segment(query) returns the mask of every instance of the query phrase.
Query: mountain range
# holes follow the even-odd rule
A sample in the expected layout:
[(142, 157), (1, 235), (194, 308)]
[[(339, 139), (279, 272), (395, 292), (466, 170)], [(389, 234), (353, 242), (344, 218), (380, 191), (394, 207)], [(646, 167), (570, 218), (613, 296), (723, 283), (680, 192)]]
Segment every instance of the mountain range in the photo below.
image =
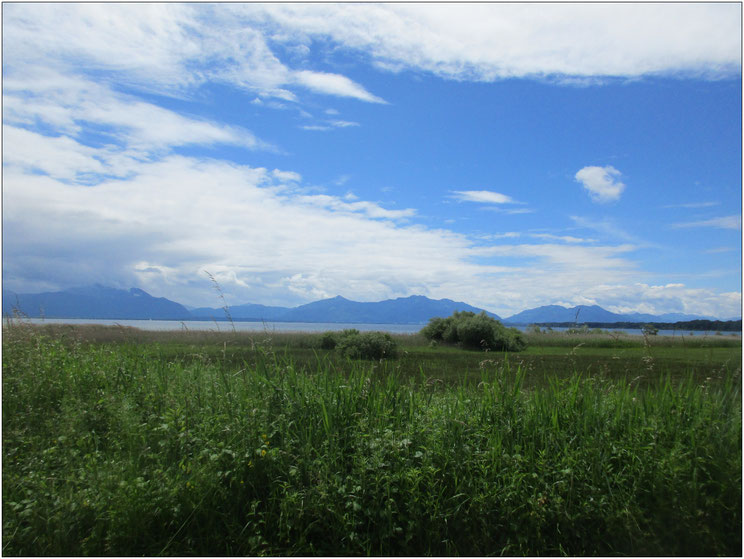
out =
[(156, 298), (137, 288), (125, 290), (95, 285), (87, 287), (72, 288), (63, 291), (34, 294), (18, 294), (11, 291), (3, 290), (2, 295), (3, 316), (12, 316), (15, 310), (28, 317), (63, 318), (135, 319), (153, 318), (175, 320), (191, 320), (191, 313), (182, 305), (164, 298)]
[(613, 313), (595, 305), (588, 306), (582, 305), (568, 308), (557, 305), (547, 305), (523, 311), (505, 319), (505, 322), (515, 324), (556, 323), (574, 322), (579, 323), (591, 322), (600, 323), (629, 322), (665, 322), (669, 323), (699, 319), (709, 319), (713, 317), (678, 313), (668, 313), (660, 315), (655, 315), (638, 313), (622, 314)]
[(340, 296), (317, 301), (296, 307), (285, 307), (250, 304), (231, 306), (227, 309), (206, 307), (188, 309), (179, 303), (163, 298), (156, 298), (137, 288), (125, 290), (95, 285), (61, 291), (35, 294), (21, 294), (6, 290), (2, 293), (3, 316), (13, 316), (14, 312), (30, 317), (61, 318), (200, 320), (226, 320), (230, 318), (237, 321), (300, 322), (395, 324), (422, 324), (437, 316), (446, 317), (457, 311), (485, 312), (490, 316), (507, 324), (521, 325), (538, 323), (585, 322), (669, 322), (714, 318), (704, 316), (674, 313), (657, 315), (635, 313), (631, 314), (616, 314), (595, 305), (568, 308), (556, 305), (549, 305), (526, 310), (504, 319), (495, 314), (467, 304), (446, 299), (436, 300), (417, 295), (375, 302), (355, 302)]

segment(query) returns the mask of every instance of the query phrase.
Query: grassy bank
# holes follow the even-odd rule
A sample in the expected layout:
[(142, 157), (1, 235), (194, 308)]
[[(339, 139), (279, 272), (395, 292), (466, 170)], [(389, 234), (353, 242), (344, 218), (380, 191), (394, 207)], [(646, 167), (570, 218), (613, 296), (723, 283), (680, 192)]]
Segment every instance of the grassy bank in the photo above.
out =
[[(345, 555), (622, 554), (645, 555), (741, 555), (741, 369), (708, 347), (697, 348), (702, 358), (673, 373), (657, 355), (632, 377), (592, 368), (598, 355), (580, 355), (585, 346), (540, 353), (540, 346), (508, 357), (407, 344), (407, 355), (390, 362), (353, 362), (311, 349), (306, 335), (282, 345), (278, 338), (132, 339), (161, 333), (128, 332), (129, 339), (91, 341), (71, 331), (54, 338), (21, 324), (5, 330), (3, 340), (3, 555)], [(557, 354), (566, 365), (556, 375), (528, 360)], [(609, 348), (639, 353), (630, 360), (650, 355), (648, 346)], [(464, 365), (469, 374), (456, 378), (456, 369)]]

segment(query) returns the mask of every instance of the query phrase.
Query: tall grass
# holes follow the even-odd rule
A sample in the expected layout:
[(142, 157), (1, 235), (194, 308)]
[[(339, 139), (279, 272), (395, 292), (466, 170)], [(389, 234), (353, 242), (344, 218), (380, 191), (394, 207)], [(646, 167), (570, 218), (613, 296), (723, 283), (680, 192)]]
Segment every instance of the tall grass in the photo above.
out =
[(483, 361), (480, 382), (445, 386), (431, 378), (403, 379), (392, 364), (319, 359), (307, 370), (263, 344), (254, 345), (239, 364), (218, 354), (175, 355), (157, 344), (88, 344), (51, 338), (23, 326), (7, 329), (3, 341), (3, 555), (610, 555), (741, 555), (741, 371), (721, 373), (701, 383), (691, 376), (677, 383), (662, 375), (647, 388), (577, 373), (524, 390), (525, 370), (513, 364)]

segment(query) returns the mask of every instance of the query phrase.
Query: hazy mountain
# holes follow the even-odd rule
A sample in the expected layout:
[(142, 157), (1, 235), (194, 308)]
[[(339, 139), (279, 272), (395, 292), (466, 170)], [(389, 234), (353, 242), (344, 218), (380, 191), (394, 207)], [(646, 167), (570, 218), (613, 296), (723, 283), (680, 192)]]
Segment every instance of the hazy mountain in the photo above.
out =
[(680, 313), (667, 313), (659, 315), (655, 315), (636, 313), (622, 315), (627, 321), (642, 322), (667, 322), (672, 323), (676, 322), (702, 319), (715, 320), (715, 318), (710, 316), (696, 315)]
[[(426, 323), (431, 318), (439, 316), (444, 317), (449, 316), (455, 311), (469, 311), (478, 313), (483, 310), (461, 302), (457, 302), (447, 299), (433, 300), (423, 296), (413, 296), (377, 302), (354, 302), (339, 296), (332, 298), (314, 302), (291, 309), (281, 319), (285, 321), (306, 322), (345, 322), (368, 323)], [(490, 316), (500, 319), (496, 314), (486, 313)]]
[[(56, 292), (33, 294), (17, 294), (7, 290), (2, 293), (3, 314), (12, 316), (15, 308), (28, 317), (126, 319), (156, 319), (187, 320), (191, 319), (226, 320), (224, 309), (204, 307), (188, 309), (179, 303), (163, 298), (156, 298), (137, 288), (125, 290), (95, 285)], [(340, 296), (291, 308), (253, 304), (229, 306), (230, 316), (235, 320), (305, 322), (394, 324), (422, 324), (434, 317), (446, 317), (457, 311), (469, 311), (478, 313), (483, 310), (461, 302), (457, 302), (447, 299), (435, 300), (422, 296), (412, 296), (375, 302), (355, 302)], [(568, 308), (556, 305), (549, 305), (523, 311), (505, 319), (504, 323), (521, 324), (571, 322), (672, 322), (713, 318), (696, 315), (673, 313), (654, 315), (637, 313), (629, 314), (612, 313), (596, 305)], [(501, 320), (497, 315), (486, 311), (489, 316)]]
[[(3, 314), (12, 316), (15, 309), (27, 317), (66, 318), (137, 319), (173, 319), (177, 320), (200, 319), (226, 320), (227, 316), (223, 308), (200, 307), (188, 310), (182, 305), (164, 298), (156, 298), (137, 288), (125, 290), (96, 285), (88, 287), (73, 288), (58, 292), (34, 294), (18, 294), (8, 291), (3, 291)], [(228, 310), (231, 318), (235, 320), (350, 323), (423, 323), (436, 316), (448, 317), (456, 310), (478, 312), (482, 310), (467, 304), (446, 299), (433, 300), (423, 296), (414, 296), (376, 302), (354, 302), (339, 296), (292, 308), (251, 304), (230, 306)], [(500, 318), (492, 313), (488, 313), (491, 317)]]
[(570, 308), (557, 305), (547, 305), (523, 311), (505, 319), (505, 323), (518, 324), (573, 322), (583, 323), (588, 322), (603, 322), (607, 323), (620, 322), (673, 322), (706, 318), (712, 318), (702, 316), (677, 313), (668, 313), (660, 315), (655, 315), (638, 313), (620, 314), (610, 312), (596, 305), (588, 306), (582, 305)]
[(164, 298), (155, 298), (139, 288), (124, 290), (97, 285), (87, 287), (73, 288), (64, 291), (33, 294), (18, 294), (4, 290), (2, 296), (3, 316), (12, 316), (16, 310), (23, 315), (34, 318), (88, 318), (111, 319), (163, 319), (188, 320), (191, 316), (188, 310), (180, 304)]
[[(283, 320), (281, 317), (292, 309), (287, 307), (269, 306), (258, 304), (242, 304), (244, 305), (229, 306), (228, 309), (231, 317), (236, 320), (265, 321), (279, 321)], [(200, 318), (204, 318), (221, 320), (226, 318), (225, 312), (223, 308), (199, 307), (190, 310), (193, 317)]]

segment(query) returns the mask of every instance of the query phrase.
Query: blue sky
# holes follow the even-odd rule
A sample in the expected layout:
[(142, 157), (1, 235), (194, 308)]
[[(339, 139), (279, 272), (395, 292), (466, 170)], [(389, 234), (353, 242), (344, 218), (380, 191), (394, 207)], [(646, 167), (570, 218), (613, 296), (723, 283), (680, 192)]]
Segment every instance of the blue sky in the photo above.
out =
[(364, 302), (417, 294), (464, 301), (505, 316), (543, 304), (597, 304), (616, 312), (683, 312), (729, 318), (741, 315), (741, 5), (731, 4), (5, 4), (3, 10), (3, 287), (22, 292), (37, 292), (95, 283), (145, 290), (192, 306), (219, 305), (206, 272), (218, 279), (229, 304), (256, 303), (291, 306), (338, 295)]

